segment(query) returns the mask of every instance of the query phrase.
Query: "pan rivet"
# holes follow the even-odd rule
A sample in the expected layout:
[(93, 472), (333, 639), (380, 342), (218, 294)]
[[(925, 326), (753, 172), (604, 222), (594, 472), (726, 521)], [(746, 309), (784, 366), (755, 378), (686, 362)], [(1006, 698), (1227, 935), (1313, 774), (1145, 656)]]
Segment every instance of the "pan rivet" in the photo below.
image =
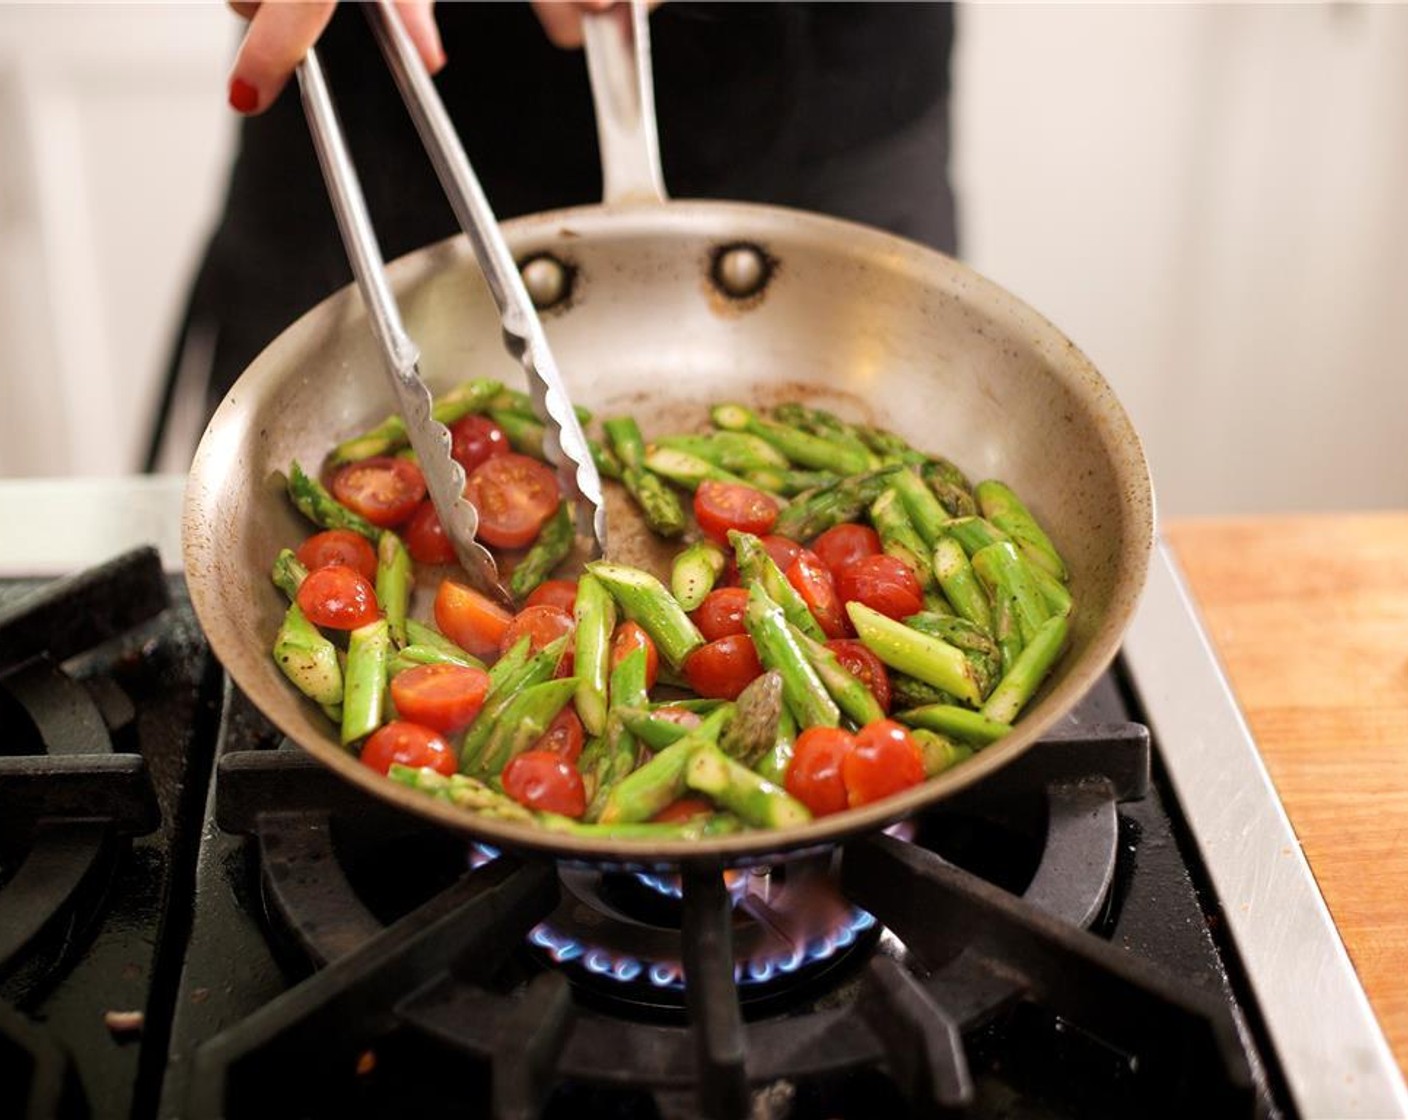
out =
[(768, 259), (756, 246), (745, 244), (735, 244), (723, 248), (716, 253), (713, 265), (713, 280), (730, 297), (741, 299), (755, 295), (767, 282), (771, 269)]
[(545, 253), (533, 257), (522, 264), (521, 271), (525, 286), (535, 306), (540, 310), (550, 308), (563, 300), (568, 294), (570, 283), (567, 269), (555, 258)]

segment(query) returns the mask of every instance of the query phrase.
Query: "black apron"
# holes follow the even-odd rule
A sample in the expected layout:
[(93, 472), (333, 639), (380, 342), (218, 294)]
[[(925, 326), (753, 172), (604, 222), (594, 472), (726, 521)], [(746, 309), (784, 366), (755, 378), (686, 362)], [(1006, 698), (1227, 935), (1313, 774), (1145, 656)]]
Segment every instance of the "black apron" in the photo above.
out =
[[(662, 166), (671, 196), (765, 202), (836, 215), (876, 226), (951, 253), (956, 251), (954, 201), (948, 182), (948, 63), (954, 29), (948, 4), (665, 4), (650, 16)], [(203, 389), (208, 414), (242, 371), (287, 324), (352, 279), (305, 124), (295, 81), (265, 114), (243, 122), (225, 207), (193, 288), (152, 442), (149, 470), (160, 452), (165, 422), (193, 338), (209, 356)], [(551, 46), (527, 3), (440, 3), (435, 12), (450, 62), (436, 80), (492, 207), (500, 218), (600, 200), (602, 187), (585, 56)], [(455, 233), (456, 223), (357, 4), (343, 4), (318, 45), (383, 252), (389, 260)]]

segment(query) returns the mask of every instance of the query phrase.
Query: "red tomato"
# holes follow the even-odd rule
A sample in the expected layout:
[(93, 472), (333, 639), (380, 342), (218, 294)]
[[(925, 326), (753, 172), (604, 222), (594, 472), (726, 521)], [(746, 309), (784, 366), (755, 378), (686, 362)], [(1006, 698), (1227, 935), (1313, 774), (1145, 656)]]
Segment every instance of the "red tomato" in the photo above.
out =
[(461, 464), (467, 475), (491, 457), (508, 453), (511, 449), (506, 434), (498, 424), (483, 415), (471, 414), (460, 419), (450, 426), (452, 446), (450, 456)]
[(444, 580), (438, 589), (434, 604), (434, 618), (439, 631), (463, 649), (479, 658), (498, 654), (502, 636), (514, 618), (499, 605), (473, 589), (450, 580)]
[(692, 689), (701, 697), (734, 700), (746, 685), (762, 673), (762, 667), (752, 640), (747, 634), (727, 636), (707, 643), (693, 651), (684, 660), (683, 671)]
[(543, 524), (558, 508), (560, 497), (556, 478), (551, 468), (535, 459), (517, 453), (509, 452), (488, 459), (469, 474), (464, 495), (478, 511), (480, 520), (478, 535), (488, 545), (505, 548), (523, 548), (534, 540)]
[(338, 470), (331, 479), (330, 490), (338, 501), (379, 527), (394, 527), (406, 520), (426, 496), (426, 483), (418, 466), (409, 460), (387, 457), (374, 457), (349, 464)]
[(703, 532), (723, 544), (727, 544), (727, 533), (730, 529), (761, 535), (769, 532), (778, 516), (779, 506), (769, 494), (741, 484), (704, 480), (695, 491), (693, 502), (695, 518)]
[(655, 814), (650, 820), (657, 823), (684, 823), (698, 816), (712, 814), (715, 808), (709, 800), (699, 797), (684, 797), (673, 802)]
[(803, 730), (796, 738), (793, 755), (784, 778), (785, 788), (815, 815), (820, 816), (842, 811), (847, 807), (847, 792), (842, 775), (844, 760), (855, 748), (855, 738), (843, 729), (815, 726)]
[(380, 614), (372, 584), (353, 568), (343, 565), (331, 565), (310, 571), (300, 586), (295, 599), (308, 620), (318, 626), (341, 630), (350, 630), (374, 621)]
[(506, 653), (525, 633), (530, 639), (530, 653), (536, 653), (550, 643), (563, 635), (572, 633), (575, 628), (575, 622), (572, 615), (561, 608), (553, 606), (532, 606), (525, 608), (512, 618), (499, 640), (499, 653)]
[(611, 653), (611, 663), (612, 669), (631, 652), (638, 648), (645, 651), (645, 677), (647, 690), (653, 687), (657, 678), (659, 656), (655, 643), (644, 629), (635, 622), (629, 620), (617, 626), (612, 640)]
[(918, 784), (924, 780), (923, 756), (918, 745), (905, 727), (895, 721), (886, 719), (868, 724), (857, 733), (854, 748), (842, 761), (842, 774), (849, 805), (853, 807), (879, 800)]
[(359, 533), (343, 529), (321, 531), (306, 539), (296, 550), (296, 559), (309, 571), (333, 565), (342, 565), (352, 568), (369, 581), (375, 578), (377, 563), (376, 551), (370, 541)]
[(881, 553), (882, 549), (878, 533), (870, 526), (854, 523), (842, 523), (823, 532), (811, 543), (810, 547), (835, 576), (852, 563), (860, 558)]
[(785, 537), (773, 534), (766, 534), (759, 538), (765, 549), (780, 571), (785, 573), (801, 549), (801, 545)]
[(787, 579), (798, 592), (828, 638), (844, 638), (853, 632), (830, 572), (813, 552), (802, 548), (786, 572)]
[(420, 504), (409, 518), (402, 530), (407, 549), (413, 560), (421, 564), (434, 565), (455, 563), (456, 558), (453, 546), (441, 523), (433, 503), (427, 499)]
[(557, 754), (540, 750), (528, 750), (512, 758), (502, 772), (502, 787), (510, 797), (529, 808), (551, 812), (571, 817), (579, 817), (586, 811), (585, 791), (581, 776), (573, 764)]
[(562, 708), (543, 734), (532, 746), (532, 751), (547, 752), (557, 755), (572, 763), (576, 762), (584, 746), (585, 730), (573, 706), (569, 704)]
[(836, 579), (836, 588), (844, 602), (859, 601), (892, 619), (900, 620), (923, 609), (922, 590), (914, 573), (904, 562), (892, 556), (882, 554), (861, 558), (840, 572)]
[(576, 580), (548, 579), (537, 586), (524, 600), (524, 606), (553, 606), (558, 607), (570, 613), (574, 611), (577, 592), (577, 584)]
[(690, 616), (705, 638), (711, 641), (731, 635), (747, 633), (744, 621), (748, 598), (747, 590), (736, 587), (713, 589)]
[(364, 764), (381, 773), (386, 774), (393, 762), (416, 768), (429, 767), (446, 776), (457, 773), (458, 765), (455, 753), (446, 739), (433, 729), (411, 722), (396, 720), (381, 726), (365, 740), (359, 757)]
[(450, 664), (425, 664), (402, 671), (391, 679), (390, 690), (392, 701), (399, 717), (434, 729), (446, 735), (454, 735), (469, 725), (482, 708), (489, 686), (489, 677), (485, 671), (475, 667)]
[(860, 641), (853, 639), (837, 639), (825, 642), (827, 647), (834, 652), (844, 668), (869, 688), (884, 712), (889, 713), (891, 703), (891, 687), (886, 668), (879, 658)]

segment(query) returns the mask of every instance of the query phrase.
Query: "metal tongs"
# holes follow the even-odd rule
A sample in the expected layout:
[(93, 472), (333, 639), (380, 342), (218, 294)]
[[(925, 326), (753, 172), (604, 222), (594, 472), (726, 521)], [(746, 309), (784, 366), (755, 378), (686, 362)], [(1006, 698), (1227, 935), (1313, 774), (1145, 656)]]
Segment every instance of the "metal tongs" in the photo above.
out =
[[(372, 28), (458, 220), (470, 242), (501, 315), (505, 348), (524, 365), (534, 410), (545, 426), (544, 453), (556, 472), (562, 494), (575, 508), (578, 534), (591, 540), (596, 555), (605, 554), (606, 520), (600, 478), (530, 296), (446, 110), (390, 0), (379, 0), (367, 8)], [(476, 540), (479, 514), (464, 497), (464, 469), (450, 456), (451, 438), (446, 426), (431, 418), (431, 395), (418, 373), (419, 351), (405, 329), (385, 271), (384, 262), (316, 51), (311, 48), (298, 69), (303, 105), (344, 244), (383, 356), (413, 450), (417, 455), (434, 506), (464, 570), (478, 588), (508, 606), (513, 599), (501, 581), (493, 555)]]

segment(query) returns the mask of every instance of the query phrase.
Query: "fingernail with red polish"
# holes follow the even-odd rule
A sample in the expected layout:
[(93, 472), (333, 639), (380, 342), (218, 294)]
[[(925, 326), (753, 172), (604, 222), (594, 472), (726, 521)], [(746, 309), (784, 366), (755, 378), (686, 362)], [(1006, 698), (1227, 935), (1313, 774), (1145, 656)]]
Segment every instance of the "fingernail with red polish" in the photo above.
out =
[(259, 108), (259, 93), (255, 87), (239, 78), (234, 78), (230, 81), (228, 93), (228, 100), (231, 107), (238, 112), (246, 114), (252, 113)]

